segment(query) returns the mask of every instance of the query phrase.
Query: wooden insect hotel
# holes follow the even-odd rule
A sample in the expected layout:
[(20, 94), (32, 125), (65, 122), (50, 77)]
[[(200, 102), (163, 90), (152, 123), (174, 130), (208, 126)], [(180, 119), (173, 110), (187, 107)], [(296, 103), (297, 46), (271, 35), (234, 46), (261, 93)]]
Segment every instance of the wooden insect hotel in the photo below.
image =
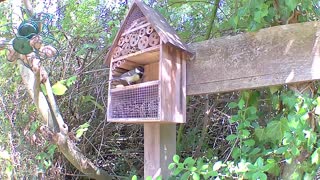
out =
[[(136, 0), (132, 5), (123, 23), (107, 56), (105, 62), (110, 68), (109, 81), (108, 108), (107, 114), (109, 122), (136, 123), (156, 122), (171, 123), (184, 123), (186, 120), (186, 61), (192, 53), (185, 44), (179, 39), (174, 30), (159, 13), (139, 0)], [(111, 81), (129, 71), (134, 69), (139, 66), (144, 67), (144, 73), (140, 81), (134, 84), (127, 85), (118, 81)]]

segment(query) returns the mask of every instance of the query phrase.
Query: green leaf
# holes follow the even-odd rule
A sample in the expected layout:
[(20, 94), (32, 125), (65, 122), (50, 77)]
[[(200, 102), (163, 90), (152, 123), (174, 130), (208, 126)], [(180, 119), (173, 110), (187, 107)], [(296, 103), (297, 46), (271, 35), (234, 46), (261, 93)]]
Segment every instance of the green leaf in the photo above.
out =
[(252, 175), (252, 179), (267, 180), (267, 175), (265, 173), (261, 172), (257, 172)]
[(185, 180), (189, 179), (189, 177), (191, 173), (188, 171), (184, 173), (181, 177), (181, 179), (187, 179)]
[(226, 139), (228, 141), (232, 141), (236, 139), (237, 137), (237, 135), (233, 134), (231, 134), (227, 136)]
[(265, 165), (261, 170), (265, 172), (266, 170), (269, 173), (274, 175), (277, 176), (280, 174), (280, 167), (278, 165), (278, 161), (277, 161), (274, 159), (267, 159), (266, 163), (266, 167)]
[(76, 132), (76, 137), (79, 138), (88, 130), (88, 127), (90, 127), (90, 124), (87, 122), (79, 126), (78, 130)]
[(170, 163), (168, 167), (168, 169), (173, 169), (174, 168), (176, 164), (174, 163)]
[(255, 141), (252, 139), (247, 139), (249, 140), (245, 140), (244, 143), (245, 145), (251, 147), (255, 145)]
[(261, 149), (259, 148), (254, 148), (249, 154), (250, 156), (255, 155), (260, 152)]
[(255, 128), (254, 132), (254, 136), (255, 136), (257, 140), (261, 142), (262, 141), (265, 139), (265, 129), (261, 128)]
[(300, 150), (295, 146), (292, 146), (291, 149), (291, 151), (294, 156), (298, 156), (300, 154)]
[(52, 90), (55, 95), (64, 95), (67, 90), (67, 87), (64, 85), (59, 81), (52, 86)]
[(159, 176), (155, 179), (158, 180), (162, 180), (162, 176)]
[(241, 138), (248, 138), (250, 134), (250, 131), (246, 129), (242, 129), (244, 130), (240, 130), (241, 136)]
[(138, 180), (138, 178), (135, 174), (134, 176), (132, 176), (131, 180)]
[(189, 167), (188, 170), (192, 172), (194, 172), (198, 169), (195, 167)]
[(234, 159), (238, 159), (236, 158), (240, 157), (241, 152), (240, 148), (236, 147), (235, 147), (232, 152), (232, 158)]
[(314, 164), (319, 165), (320, 163), (320, 147), (319, 147), (312, 153), (311, 158), (311, 163)]
[(257, 11), (255, 12), (254, 13), (254, 19), (256, 22), (261, 23), (262, 16), (261, 11)]
[(48, 154), (52, 156), (53, 156), (54, 153), (57, 148), (57, 145), (53, 145), (53, 144), (49, 146), (48, 149)]
[(152, 180), (152, 177), (151, 176), (147, 176), (146, 180)]
[(179, 174), (180, 174), (180, 172), (184, 169), (180, 168), (176, 168), (173, 172), (173, 175), (176, 176)]
[(266, 130), (266, 135), (270, 140), (274, 142), (279, 141), (281, 141), (283, 137), (285, 132), (289, 129), (288, 123), (286, 119), (281, 119), (280, 121), (276, 121), (276, 120), (269, 122), (265, 130)]
[(190, 167), (194, 165), (195, 164), (195, 160), (191, 157), (189, 157), (184, 160), (184, 164), (185, 164)]
[(210, 165), (206, 164), (201, 166), (201, 170), (207, 170), (209, 166)]
[(240, 110), (244, 108), (245, 102), (243, 98), (241, 98), (238, 104), (238, 106)]
[(178, 163), (179, 163), (180, 157), (178, 155), (174, 155), (173, 158), (173, 162)]
[(286, 146), (278, 148), (275, 152), (277, 154), (282, 154), (288, 150), (288, 148), (289, 147)]
[(193, 171), (193, 176), (192, 174), (193, 180), (200, 180), (200, 175), (198, 173), (194, 172)]
[(256, 160), (255, 165), (258, 167), (262, 167), (264, 164), (264, 159), (260, 157)]
[(257, 112), (257, 108), (253, 106), (251, 106), (247, 108), (246, 110), (249, 114), (253, 115), (251, 114), (256, 114)]
[(232, 102), (228, 104), (228, 107), (232, 109), (237, 107), (239, 105), (237, 103), (233, 102)]
[(77, 76), (73, 76), (69, 78), (68, 78), (66, 82), (67, 87), (69, 87), (75, 83), (77, 78)]
[(97, 102), (93, 96), (89, 95), (85, 96), (82, 96), (82, 103), (90, 102), (94, 104), (96, 107), (102, 111), (104, 111), (103, 105), (102, 107), (98, 102)]
[(290, 11), (293, 11), (296, 7), (298, 4), (298, 0), (285, 0), (285, 4), (289, 7)]

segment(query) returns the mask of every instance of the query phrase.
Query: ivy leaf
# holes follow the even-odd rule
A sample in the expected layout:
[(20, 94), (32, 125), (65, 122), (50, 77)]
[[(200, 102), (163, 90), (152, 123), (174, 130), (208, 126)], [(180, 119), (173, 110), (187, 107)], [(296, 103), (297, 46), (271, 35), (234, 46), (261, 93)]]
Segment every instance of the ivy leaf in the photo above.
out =
[(62, 81), (59, 81), (52, 86), (52, 90), (55, 95), (61, 95), (65, 94), (66, 90), (67, 92), (67, 87), (60, 82)]
[(276, 121), (276, 120), (269, 122), (266, 128), (266, 134), (268, 138), (274, 142), (279, 141), (281, 141), (283, 137), (285, 132), (289, 129), (288, 123), (286, 119), (281, 119), (280, 121)]

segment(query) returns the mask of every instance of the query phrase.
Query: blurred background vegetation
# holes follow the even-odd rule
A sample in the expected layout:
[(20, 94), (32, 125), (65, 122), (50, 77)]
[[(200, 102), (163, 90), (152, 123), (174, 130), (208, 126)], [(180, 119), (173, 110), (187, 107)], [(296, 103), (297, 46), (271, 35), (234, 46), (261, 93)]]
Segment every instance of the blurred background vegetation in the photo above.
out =
[[(177, 154), (169, 168), (173, 171), (173, 179), (199, 179), (219, 177), (221, 179), (275, 179), (282, 177), (288, 162), (296, 162), (298, 166), (290, 179), (311, 179), (315, 176), (320, 160), (318, 115), (320, 111), (320, 103), (317, 81), (310, 83), (312, 94), (305, 95), (306, 91), (293, 92), (288, 86), (271, 87), (265, 89), (187, 97), (187, 124), (177, 125)], [(98, 166), (115, 176), (124, 176), (130, 178), (134, 175), (143, 177), (143, 125), (108, 123), (106, 119), (107, 86), (108, 68), (102, 62), (132, 1), (84, 0), (33, 0), (32, 4), (37, 12), (45, 12), (54, 14), (54, 21), (51, 31), (60, 44), (59, 55), (55, 61), (43, 62), (53, 83), (60, 82), (71, 78), (73, 83), (63, 95), (56, 97), (63, 116), (70, 129), (70, 136), (82, 152)], [(7, 61), (5, 51), (0, 52), (0, 178), (10, 177), (14, 179), (33, 178), (54, 179), (85, 179), (85, 176), (72, 166), (39, 132), (40, 122), (36, 110), (23, 85), (16, 65)], [(315, 0), (144, 0), (147, 4), (158, 10), (167, 20), (185, 42), (190, 43), (223, 36), (258, 30), (262, 28), (285, 24), (318, 20), (320, 2)], [(0, 4), (0, 37), (12, 38), (12, 31), (6, 24), (11, 23), (12, 7), (16, 0), (8, 0)], [(309, 122), (310, 115), (316, 123), (314, 127)]]

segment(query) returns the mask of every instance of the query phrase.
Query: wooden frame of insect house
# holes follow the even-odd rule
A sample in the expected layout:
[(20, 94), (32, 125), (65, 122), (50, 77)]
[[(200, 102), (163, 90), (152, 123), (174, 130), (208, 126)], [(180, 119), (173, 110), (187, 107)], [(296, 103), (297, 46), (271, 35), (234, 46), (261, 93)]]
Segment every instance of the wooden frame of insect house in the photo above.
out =
[[(186, 119), (186, 60), (192, 54), (188, 48), (179, 38), (173, 29), (160, 14), (139, 0), (135, 0), (130, 9), (124, 21), (106, 58), (105, 63), (110, 66), (109, 83), (108, 106), (107, 116), (109, 122), (136, 123), (156, 122), (165, 123), (185, 123)], [(141, 65), (144, 69), (144, 73), (141, 80), (133, 85), (123, 85), (124, 83), (111, 80), (130, 70), (134, 69)]]

